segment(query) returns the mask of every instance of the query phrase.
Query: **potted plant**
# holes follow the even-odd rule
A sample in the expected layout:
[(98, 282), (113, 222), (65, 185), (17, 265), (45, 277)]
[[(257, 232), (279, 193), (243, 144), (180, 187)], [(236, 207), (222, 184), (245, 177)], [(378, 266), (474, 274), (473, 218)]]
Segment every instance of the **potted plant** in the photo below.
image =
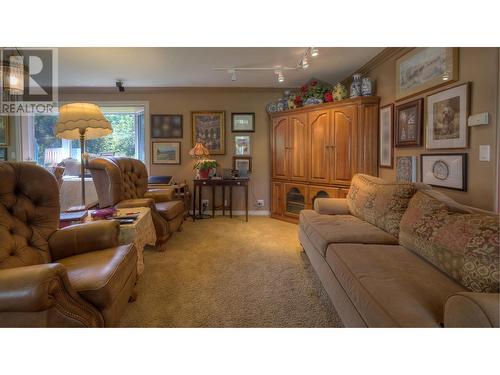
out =
[(218, 163), (214, 160), (207, 159), (203, 159), (197, 161), (194, 166), (194, 169), (198, 170), (200, 179), (207, 179), (209, 176), (211, 170), (216, 168)]

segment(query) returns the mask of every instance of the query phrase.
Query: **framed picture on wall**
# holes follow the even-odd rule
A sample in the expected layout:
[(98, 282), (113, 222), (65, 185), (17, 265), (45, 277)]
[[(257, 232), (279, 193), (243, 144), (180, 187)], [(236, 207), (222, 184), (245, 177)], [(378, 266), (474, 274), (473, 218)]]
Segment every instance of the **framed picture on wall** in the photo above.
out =
[(166, 164), (177, 165), (181, 164), (181, 142), (152, 142), (152, 164)]
[(427, 121), (426, 144), (426, 149), (449, 148), (467, 148), (468, 129), (467, 125), (468, 111), (468, 101), (469, 83), (441, 91), (427, 97)]
[(233, 169), (236, 170), (240, 171), (245, 170), (248, 172), (252, 172), (252, 159), (253, 158), (249, 157), (233, 156)]
[(151, 115), (151, 138), (183, 138), (183, 115), (171, 115), (169, 114), (165, 115), (161, 114), (159, 115)]
[(231, 113), (232, 123), (232, 132), (255, 132), (255, 113)]
[(225, 154), (225, 111), (196, 111), (191, 112), (192, 118), (192, 147), (198, 142), (203, 144), (208, 149), (210, 154), (215, 155), (221, 155)]
[(458, 73), (459, 49), (448, 47), (431, 47), (427, 48), (416, 48), (398, 59), (396, 62), (396, 101), (442, 85), (450, 83), (458, 80)]
[(393, 117), (394, 105), (390, 104), (380, 108), (379, 145), (380, 148), (379, 153), (379, 166), (382, 168), (393, 168), (393, 138), (394, 140), (393, 131)]
[(396, 158), (396, 182), (417, 182), (417, 156), (403, 156)]
[(239, 135), (234, 137), (234, 154), (237, 156), (250, 156), (251, 154), (251, 136), (249, 135)]
[(418, 147), (422, 146), (422, 134), (423, 112), (423, 98), (399, 105), (395, 107), (395, 147)]
[(0, 161), (7, 161), (8, 150), (7, 147), (0, 147)]
[(1, 116), (0, 114), (0, 146), (8, 146), (9, 144), (9, 117), (7, 116)]
[(440, 187), (464, 191), (467, 191), (467, 153), (458, 153), (456, 154), (424, 154), (420, 155), (421, 159), (421, 178), (423, 182), (432, 186)]

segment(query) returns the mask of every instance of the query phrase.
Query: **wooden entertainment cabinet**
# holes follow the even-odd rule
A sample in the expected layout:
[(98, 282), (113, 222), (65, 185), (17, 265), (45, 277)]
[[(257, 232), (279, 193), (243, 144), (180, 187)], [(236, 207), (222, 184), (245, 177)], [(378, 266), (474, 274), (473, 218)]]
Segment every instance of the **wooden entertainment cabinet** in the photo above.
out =
[(346, 197), (352, 176), (358, 172), (378, 176), (378, 133), (379, 97), (360, 97), (331, 103), (327, 103), (274, 113), (270, 116), (271, 120), (270, 133), (272, 162), (271, 217), (297, 223), (300, 210), (313, 208), (314, 200), (319, 197)]

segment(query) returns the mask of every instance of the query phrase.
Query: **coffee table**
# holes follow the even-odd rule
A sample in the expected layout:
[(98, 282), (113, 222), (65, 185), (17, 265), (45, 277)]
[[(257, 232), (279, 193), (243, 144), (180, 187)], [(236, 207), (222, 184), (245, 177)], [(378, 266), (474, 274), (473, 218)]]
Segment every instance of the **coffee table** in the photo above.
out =
[[(144, 262), (143, 253), (145, 245), (150, 245), (154, 246), (156, 242), (156, 233), (150, 209), (146, 207), (139, 207), (135, 208), (118, 209), (117, 215), (126, 215), (132, 213), (138, 213), (139, 215), (137, 219), (131, 224), (121, 224), (120, 227), (119, 241), (120, 245), (134, 243), (136, 248), (138, 257), (137, 264), (137, 272), (138, 276), (142, 274), (144, 270)], [(89, 210), (89, 214), (85, 220), (86, 221), (91, 221), (90, 212)]]

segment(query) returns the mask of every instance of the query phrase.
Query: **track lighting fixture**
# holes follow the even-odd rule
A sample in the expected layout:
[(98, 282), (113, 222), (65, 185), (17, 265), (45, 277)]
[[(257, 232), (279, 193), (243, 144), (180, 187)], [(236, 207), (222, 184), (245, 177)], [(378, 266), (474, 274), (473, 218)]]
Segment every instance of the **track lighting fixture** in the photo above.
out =
[(229, 68), (228, 73), (231, 74), (231, 81), (236, 81), (237, 79), (236, 74), (236, 70), (234, 69), (230, 69)]
[(302, 59), (302, 61), (301, 65), (303, 69), (307, 69), (309, 67), (309, 63), (307, 57), (308, 56), (304, 56)]
[(123, 81), (121, 80), (117, 80), (116, 83), (116, 87), (118, 88), (119, 92), (124, 92), (125, 90), (125, 89), (123, 85)]
[(283, 83), (284, 81), (284, 76), (281, 70), (276, 70), (275, 73), (277, 75), (277, 79), (279, 83)]
[(314, 47), (311, 48), (311, 53), (310, 53), (312, 57), (317, 57), (319, 55), (319, 51), (318, 48)]

